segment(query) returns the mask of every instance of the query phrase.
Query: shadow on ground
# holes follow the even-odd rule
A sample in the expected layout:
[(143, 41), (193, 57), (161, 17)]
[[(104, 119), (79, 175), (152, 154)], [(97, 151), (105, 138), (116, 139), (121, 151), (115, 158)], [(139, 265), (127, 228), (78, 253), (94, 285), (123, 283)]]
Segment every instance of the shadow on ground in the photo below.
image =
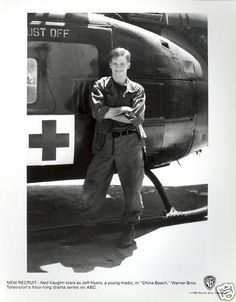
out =
[[(100, 216), (96, 225), (92, 226), (83, 225), (80, 212), (77, 206), (81, 191), (81, 186), (42, 186), (36, 185), (28, 187), (28, 209), (27, 218), (28, 240), (27, 254), (28, 266), (27, 268), (28, 272), (51, 272), (57, 270), (69, 270), (73, 272), (88, 272), (93, 270), (97, 267), (111, 268), (120, 265), (125, 258), (132, 256), (137, 247), (135, 243), (127, 249), (119, 249), (116, 245), (118, 239), (122, 232), (122, 227), (118, 222), (123, 210), (122, 192), (120, 186), (111, 186), (103, 206), (100, 212)], [(145, 209), (143, 216), (143, 221), (136, 228), (136, 238), (137, 238), (165, 226), (202, 220), (205, 217), (178, 217), (167, 219), (163, 218), (163, 214), (164, 208), (159, 196), (154, 187), (150, 187), (144, 186), (142, 192)], [(207, 205), (207, 185), (195, 185), (197, 186), (169, 187), (165, 188), (175, 208), (180, 211), (184, 211), (196, 209)], [(154, 216), (154, 219), (148, 219)]]

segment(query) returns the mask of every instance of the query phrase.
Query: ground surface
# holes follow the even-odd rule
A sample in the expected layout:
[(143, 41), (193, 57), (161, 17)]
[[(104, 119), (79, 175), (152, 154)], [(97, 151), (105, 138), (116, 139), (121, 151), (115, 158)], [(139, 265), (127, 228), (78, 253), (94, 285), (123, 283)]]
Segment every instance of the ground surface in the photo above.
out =
[[(28, 230), (28, 272), (48, 272), (52, 270), (71, 270), (75, 272), (90, 272), (99, 267), (106, 268), (113, 268), (121, 265), (124, 260), (128, 257), (137, 255), (138, 242), (148, 242), (144, 238), (151, 238), (155, 234), (157, 242), (160, 233), (165, 230), (169, 232), (164, 236), (172, 236), (176, 230), (176, 226), (180, 226), (180, 231), (179, 235), (181, 235), (181, 229), (188, 230), (190, 225), (204, 224), (206, 222), (195, 222), (202, 220), (202, 217), (175, 218), (167, 219), (163, 218), (164, 207), (157, 192), (153, 186), (143, 186), (142, 193), (145, 208), (141, 224), (137, 227), (135, 244), (128, 248), (123, 250), (116, 247), (116, 243), (122, 231), (119, 219), (123, 209), (122, 192), (120, 186), (116, 185), (111, 186), (95, 226), (89, 226), (83, 225), (80, 212), (78, 208), (78, 202), (81, 192), (81, 185), (68, 185), (66, 186), (58, 185), (47, 186), (39, 185), (28, 186), (28, 220), (27, 224)], [(173, 205), (180, 211), (187, 211), (202, 207), (207, 205), (207, 185), (191, 185), (193, 186), (169, 187), (165, 188)], [(149, 244), (152, 246), (152, 238)], [(146, 248), (143, 251), (145, 257)]]

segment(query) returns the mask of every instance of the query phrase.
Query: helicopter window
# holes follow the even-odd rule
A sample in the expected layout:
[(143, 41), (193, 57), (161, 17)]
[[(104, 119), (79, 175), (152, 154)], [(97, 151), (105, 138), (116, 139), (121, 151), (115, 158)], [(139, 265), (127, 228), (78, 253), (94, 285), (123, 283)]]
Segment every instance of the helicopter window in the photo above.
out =
[(36, 60), (32, 58), (28, 58), (27, 63), (27, 103), (30, 104), (36, 102), (37, 96), (37, 64)]
[(98, 52), (97, 47), (91, 44), (81, 43), (44, 42), (32, 42), (34, 41), (28, 43), (29, 47), (28, 51), (29, 55), (38, 64), (38, 82), (37, 101), (34, 106), (31, 101), (32, 106), (27, 109), (31, 109), (35, 112), (46, 112), (62, 114), (75, 112), (75, 108), (82, 108), (83, 113), (89, 112), (89, 100), (88, 96), (89, 82), (98, 78)]

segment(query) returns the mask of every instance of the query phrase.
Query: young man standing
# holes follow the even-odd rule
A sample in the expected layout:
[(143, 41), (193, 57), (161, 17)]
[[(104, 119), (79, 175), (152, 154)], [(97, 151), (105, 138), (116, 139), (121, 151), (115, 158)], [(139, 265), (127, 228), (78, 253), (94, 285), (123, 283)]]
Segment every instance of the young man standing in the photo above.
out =
[(111, 77), (104, 77), (95, 82), (91, 95), (91, 102), (92, 114), (96, 121), (94, 138), (93, 143), (93, 152), (94, 156), (88, 170), (83, 188), (82, 199), (82, 208), (88, 213), (95, 214), (101, 206), (105, 198), (114, 172), (117, 171), (123, 191), (125, 200), (125, 206), (122, 218), (125, 228), (124, 232), (118, 243), (120, 248), (125, 248), (129, 246), (134, 242), (135, 234), (135, 224), (139, 222), (143, 209), (142, 197), (140, 193), (144, 174), (143, 150), (145, 147), (144, 141), (145, 135), (141, 124), (144, 120), (145, 102), (145, 94), (144, 89), (141, 85), (130, 80), (127, 76), (127, 72), (130, 67), (130, 52), (123, 48), (116, 48), (111, 51), (109, 65), (112, 73)]

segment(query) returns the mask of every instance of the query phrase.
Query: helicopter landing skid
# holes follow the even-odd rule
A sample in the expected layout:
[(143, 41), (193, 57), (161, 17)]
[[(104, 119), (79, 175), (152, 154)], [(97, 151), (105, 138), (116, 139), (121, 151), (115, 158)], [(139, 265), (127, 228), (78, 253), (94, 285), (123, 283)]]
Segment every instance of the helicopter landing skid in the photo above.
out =
[(145, 169), (145, 173), (147, 177), (151, 180), (158, 192), (164, 205), (165, 209), (164, 213), (163, 214), (165, 218), (172, 218), (194, 216), (194, 215), (201, 216), (207, 216), (207, 206), (202, 207), (194, 210), (186, 211), (177, 211), (173, 205), (171, 205), (170, 199), (161, 183), (155, 175), (150, 169)]
[(185, 216), (184, 212), (182, 211), (178, 211), (172, 206), (169, 212), (165, 211), (164, 212), (164, 213), (166, 217), (167, 218)]

